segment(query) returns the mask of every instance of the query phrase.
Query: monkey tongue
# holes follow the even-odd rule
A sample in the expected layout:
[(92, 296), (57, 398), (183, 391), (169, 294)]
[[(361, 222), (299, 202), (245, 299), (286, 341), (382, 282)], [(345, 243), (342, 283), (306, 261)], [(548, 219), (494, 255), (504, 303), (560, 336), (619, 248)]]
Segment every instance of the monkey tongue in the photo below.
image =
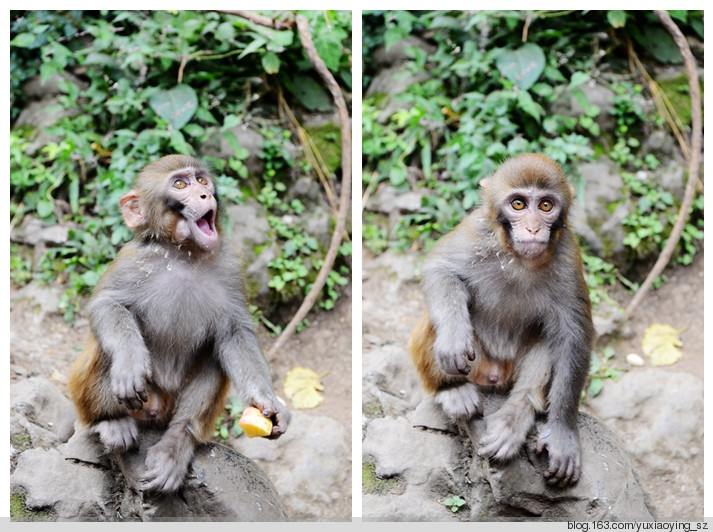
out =
[(215, 227), (213, 221), (213, 211), (210, 211), (201, 218), (196, 221), (196, 224), (199, 229), (208, 236), (213, 236), (215, 233)]
[(210, 210), (202, 217), (195, 221), (195, 227), (198, 229), (193, 231), (193, 237), (196, 243), (205, 250), (210, 250), (215, 246), (218, 240), (218, 236), (214, 221), (214, 211)]

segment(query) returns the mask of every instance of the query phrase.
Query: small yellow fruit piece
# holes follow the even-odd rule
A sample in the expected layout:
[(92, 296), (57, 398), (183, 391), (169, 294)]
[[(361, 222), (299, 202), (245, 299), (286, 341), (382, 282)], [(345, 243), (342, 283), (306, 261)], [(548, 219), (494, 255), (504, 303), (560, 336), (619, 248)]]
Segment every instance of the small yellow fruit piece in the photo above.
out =
[(249, 438), (270, 436), (273, 424), (271, 420), (263, 415), (261, 411), (254, 407), (246, 407), (243, 412), (238, 424)]

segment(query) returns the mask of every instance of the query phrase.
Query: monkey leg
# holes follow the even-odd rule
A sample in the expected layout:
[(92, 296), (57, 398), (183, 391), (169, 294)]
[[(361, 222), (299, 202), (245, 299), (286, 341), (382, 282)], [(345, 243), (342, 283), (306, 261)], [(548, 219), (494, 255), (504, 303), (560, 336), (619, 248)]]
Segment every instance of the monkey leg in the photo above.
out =
[(502, 461), (510, 459), (516, 455), (526, 440), (528, 432), (534, 424), (536, 412), (543, 412), (546, 407), (544, 400), (544, 391), (551, 375), (551, 362), (547, 352), (541, 347), (536, 347), (521, 359), (516, 370), (515, 383), (505, 403), (495, 412), (486, 417), (486, 432), (481, 439), (478, 455)]
[(540, 432), (536, 448), (538, 454), (547, 449), (549, 460), (548, 466), (543, 475), (549, 484), (561, 487), (576, 483), (580, 477), (581, 467), (581, 447), (577, 423), (578, 415), (579, 394), (581, 390), (585, 372), (575, 375), (559, 365), (553, 368), (553, 374), (548, 396), (549, 402), (547, 420)]
[(146, 470), (143, 482), (143, 491), (175, 492), (183, 483), (197, 444), (201, 443), (207, 439), (213, 431), (215, 420), (224, 407), (225, 397), (229, 388), (229, 381), (217, 365), (204, 362), (201, 368), (196, 369), (196, 376), (181, 391), (177, 399), (175, 413), (166, 431), (158, 442), (148, 450), (145, 462)]
[(453, 419), (468, 419), (482, 412), (482, 400), (477, 386), (471, 382), (467, 380), (467, 376), (446, 374), (441, 368), (435, 356), (433, 348), (436, 336), (435, 330), (427, 313), (424, 313), (414, 329), (409, 344), (409, 350), (426, 392), (433, 394), (436, 402), (440, 404), (446, 414)]

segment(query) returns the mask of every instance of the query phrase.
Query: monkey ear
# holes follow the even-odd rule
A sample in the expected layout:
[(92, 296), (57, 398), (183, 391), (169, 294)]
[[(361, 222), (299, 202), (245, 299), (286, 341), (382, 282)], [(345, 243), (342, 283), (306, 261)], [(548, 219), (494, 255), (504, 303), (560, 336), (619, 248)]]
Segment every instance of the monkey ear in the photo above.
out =
[(481, 179), (479, 183), (481, 188), (484, 190), (488, 188), (490, 179), (488, 178), (483, 178), (485, 179)]
[(143, 213), (139, 203), (139, 197), (135, 190), (132, 189), (126, 194), (120, 198), (119, 202), (124, 220), (129, 228), (134, 228), (143, 224), (145, 219), (144, 213)]

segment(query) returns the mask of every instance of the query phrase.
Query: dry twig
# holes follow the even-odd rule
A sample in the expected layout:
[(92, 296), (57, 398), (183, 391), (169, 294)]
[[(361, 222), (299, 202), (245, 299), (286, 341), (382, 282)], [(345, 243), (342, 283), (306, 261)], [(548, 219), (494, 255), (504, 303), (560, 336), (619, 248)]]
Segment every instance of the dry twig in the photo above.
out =
[(699, 80), (695, 60), (685, 37), (666, 11), (656, 10), (655, 13), (665, 28), (669, 31), (680, 50), (688, 77), (691, 103), (692, 127), (690, 156), (688, 160), (689, 166), (689, 174), (683, 200), (675, 223), (665, 246), (644, 282), (636, 293), (626, 309), (626, 316), (629, 318), (648, 292), (655, 280), (663, 271), (670, 260), (684, 228), (694, 199), (698, 176), (702, 147), (701, 98)]

